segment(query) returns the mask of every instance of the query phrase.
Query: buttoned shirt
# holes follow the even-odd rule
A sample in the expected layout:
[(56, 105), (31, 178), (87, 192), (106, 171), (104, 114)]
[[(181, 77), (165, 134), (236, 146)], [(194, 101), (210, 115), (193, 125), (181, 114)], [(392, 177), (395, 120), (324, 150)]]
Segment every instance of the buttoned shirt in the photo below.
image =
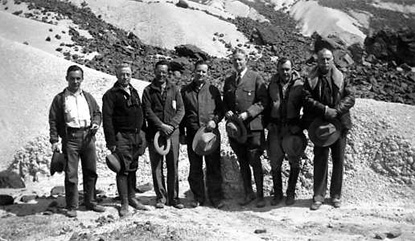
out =
[(77, 92), (73, 93), (66, 88), (64, 95), (64, 103), (65, 122), (68, 127), (77, 128), (89, 127), (91, 124), (91, 118), (87, 101), (84, 95), (82, 90), (78, 90)]

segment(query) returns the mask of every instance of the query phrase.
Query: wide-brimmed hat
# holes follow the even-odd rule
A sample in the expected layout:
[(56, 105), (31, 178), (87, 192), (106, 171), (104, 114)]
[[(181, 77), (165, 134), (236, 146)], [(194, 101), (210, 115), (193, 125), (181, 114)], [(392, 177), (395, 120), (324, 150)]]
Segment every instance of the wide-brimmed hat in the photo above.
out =
[(336, 119), (324, 120), (320, 118), (316, 118), (310, 125), (308, 129), (308, 132), (310, 140), (317, 146), (324, 147), (332, 145), (340, 137), (341, 129), (341, 125), (340, 121)]
[(305, 133), (299, 132), (301, 133), (294, 134), (290, 133), (284, 136), (282, 142), (282, 147), (285, 153), (289, 156), (301, 157), (304, 153), (305, 150), (307, 146), (307, 140), (304, 134)]
[(242, 120), (237, 117), (230, 117), (227, 122), (226, 125), (226, 130), (228, 134), (229, 137), (236, 140), (236, 141), (240, 143), (244, 143), (246, 142), (248, 137), (247, 132), (247, 130)]
[(51, 162), (50, 167), (50, 173), (52, 176), (56, 172), (60, 173), (60, 172), (64, 171), (66, 163), (64, 154), (58, 151), (54, 151), (53, 153)]
[(197, 154), (202, 156), (204, 155), (208, 155), (210, 154), (218, 148), (220, 144), (220, 134), (218, 130), (219, 129), (213, 129), (212, 131), (208, 131), (204, 126), (197, 131), (193, 139), (192, 146), (192, 150)]
[(160, 131), (157, 131), (154, 137), (154, 139), (153, 143), (156, 150), (160, 155), (165, 155), (170, 151), (171, 145), (171, 138), (161, 134)]
[(118, 156), (115, 152), (111, 154), (106, 156), (106, 163), (110, 170), (114, 171), (116, 173), (120, 172), (121, 168), (121, 165), (119, 156)]

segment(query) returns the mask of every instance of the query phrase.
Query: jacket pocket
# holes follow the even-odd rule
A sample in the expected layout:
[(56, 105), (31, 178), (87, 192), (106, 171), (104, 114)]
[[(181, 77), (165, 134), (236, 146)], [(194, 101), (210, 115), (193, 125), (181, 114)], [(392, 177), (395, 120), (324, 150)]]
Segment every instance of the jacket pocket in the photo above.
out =
[(249, 126), (251, 131), (254, 131), (263, 130), (264, 128), (262, 117), (262, 115), (259, 115), (256, 117), (251, 121), (250, 120)]

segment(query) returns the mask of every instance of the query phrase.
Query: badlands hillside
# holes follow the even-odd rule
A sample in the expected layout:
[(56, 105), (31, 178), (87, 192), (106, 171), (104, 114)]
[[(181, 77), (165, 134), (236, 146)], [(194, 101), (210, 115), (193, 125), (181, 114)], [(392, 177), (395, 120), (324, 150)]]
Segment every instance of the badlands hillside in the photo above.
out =
[[(415, 120), (415, 65), (410, 51), (415, 51), (414, 31), (415, 5), (410, 1), (324, 1), (280, 0), (260, 1), (225, 1), (221, 0), (191, 1), (74, 0), (68, 1), (46, 0), (2, 0), (0, 4), (0, 87), (0, 146), (0, 240), (273, 240), (371, 240), (376, 239), (415, 240), (415, 129), (412, 124)], [(182, 66), (184, 70), (182, 82), (189, 78), (192, 64), (197, 58), (207, 58), (212, 64), (212, 81), (220, 87), (223, 79), (232, 70), (228, 55), (233, 47), (245, 48), (250, 54), (250, 65), (268, 79), (275, 71), (275, 60), (282, 56), (289, 56), (295, 61), (297, 69), (303, 73), (316, 62), (312, 52), (314, 40), (329, 36), (337, 50), (338, 62), (355, 86), (358, 98), (352, 113), (354, 126), (349, 137), (346, 156), (344, 204), (340, 210), (326, 204), (316, 213), (309, 210), (312, 186), (312, 143), (307, 148), (297, 192), (297, 203), (291, 207), (281, 205), (272, 208), (267, 197), (267, 206), (261, 210), (253, 206), (241, 207), (236, 203), (242, 194), (236, 159), (227, 142), (226, 135), (222, 135), (222, 165), (227, 206), (222, 210), (216, 210), (212, 207), (187, 208), (192, 196), (187, 184), (188, 162), (184, 145), (180, 149), (180, 196), (186, 206), (185, 210), (166, 209), (161, 211), (154, 209), (155, 195), (151, 189), (151, 174), (147, 153), (140, 159), (138, 185), (145, 192), (136, 196), (152, 208), (150, 212), (138, 212), (126, 219), (120, 219), (117, 212), (118, 203), (114, 175), (105, 165), (106, 150), (102, 130), (98, 132), (98, 181), (99, 197), (107, 211), (101, 215), (80, 209), (77, 219), (69, 219), (63, 215), (65, 204), (62, 189), (64, 174), (49, 175), (49, 168), (51, 155), (48, 133), (47, 113), (53, 96), (66, 87), (65, 72), (68, 66), (75, 63), (83, 66), (85, 73), (83, 88), (91, 92), (101, 105), (101, 96), (116, 81), (112, 65), (121, 59), (133, 60), (135, 71), (133, 84), (141, 92), (152, 77), (152, 66), (159, 58), (166, 58)], [(266, 196), (272, 187), (269, 172), (269, 164), (265, 153), (262, 159), (266, 175)], [(402, 49), (406, 46), (409, 55), (402, 55)], [(10, 197), (12, 205), (5, 205)], [(398, 44), (403, 39), (407, 45)], [(285, 177), (288, 169), (285, 163)]]

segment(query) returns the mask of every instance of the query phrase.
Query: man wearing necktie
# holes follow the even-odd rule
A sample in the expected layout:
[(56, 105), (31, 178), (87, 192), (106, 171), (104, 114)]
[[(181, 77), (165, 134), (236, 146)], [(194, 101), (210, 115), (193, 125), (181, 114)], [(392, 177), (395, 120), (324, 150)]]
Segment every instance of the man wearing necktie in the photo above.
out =
[[(262, 77), (257, 73), (247, 68), (247, 55), (243, 49), (236, 49), (232, 55), (235, 72), (225, 80), (223, 101), (225, 109), (225, 117), (228, 119), (232, 117), (236, 117), (243, 121), (248, 133), (247, 142), (241, 143), (234, 139), (229, 138), (230, 144), (238, 159), (240, 166), (240, 170), (243, 182), (244, 192), (244, 197), (240, 205), (247, 205), (256, 198), (256, 207), (265, 207), (263, 188), (263, 172), (260, 157), (263, 153), (263, 148), (265, 141), (264, 129), (262, 113), (268, 103), (268, 99), (266, 87)], [(251, 171), (250, 166), (252, 166), (257, 192), (255, 196), (251, 183)]]

